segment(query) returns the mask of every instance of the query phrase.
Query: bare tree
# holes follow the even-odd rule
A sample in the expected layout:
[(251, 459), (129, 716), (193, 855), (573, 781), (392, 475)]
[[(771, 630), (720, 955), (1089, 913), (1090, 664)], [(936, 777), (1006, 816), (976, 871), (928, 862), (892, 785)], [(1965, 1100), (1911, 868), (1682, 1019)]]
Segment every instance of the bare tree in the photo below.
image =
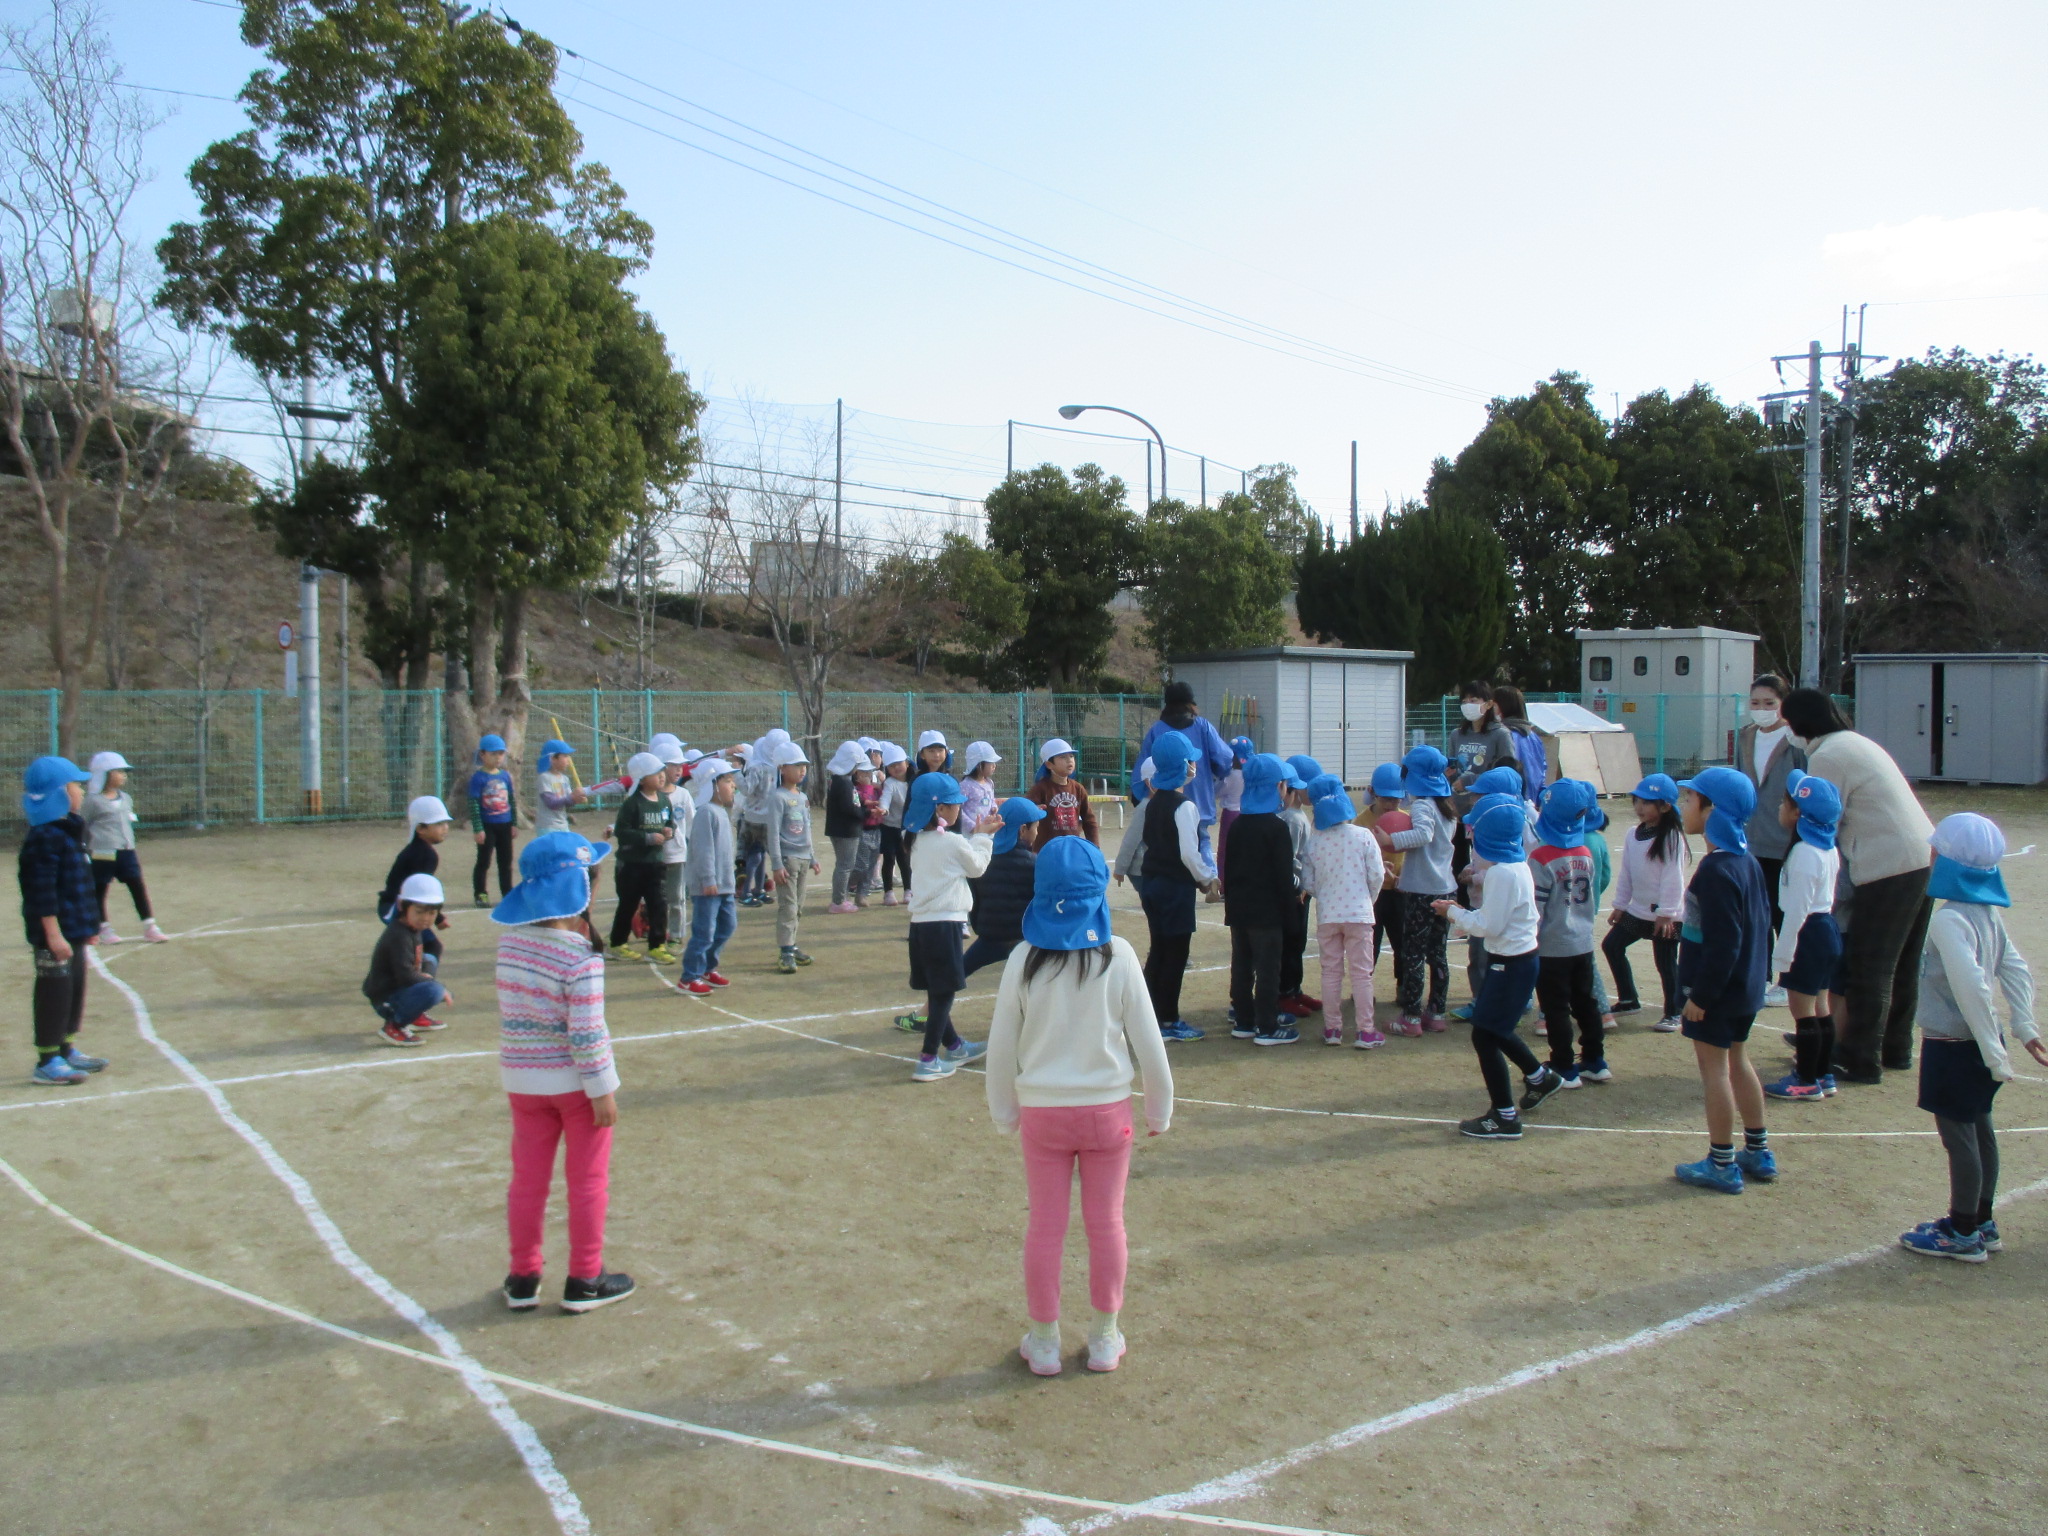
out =
[(48, 558), (46, 636), (62, 690), (60, 749), (73, 750), (81, 696), (104, 637), (110, 584), (119, 553), (161, 492), (175, 455), (184, 451), (192, 418), (179, 409), (180, 358), (153, 333), (143, 253), (132, 245), (125, 226), (134, 197), (147, 178), (142, 141), (158, 120), (120, 80), (95, 7), (87, 0), (51, 0), (45, 26), (0, 28), (0, 55), (21, 89), (0, 101), (0, 438), (9, 470), (21, 476)]

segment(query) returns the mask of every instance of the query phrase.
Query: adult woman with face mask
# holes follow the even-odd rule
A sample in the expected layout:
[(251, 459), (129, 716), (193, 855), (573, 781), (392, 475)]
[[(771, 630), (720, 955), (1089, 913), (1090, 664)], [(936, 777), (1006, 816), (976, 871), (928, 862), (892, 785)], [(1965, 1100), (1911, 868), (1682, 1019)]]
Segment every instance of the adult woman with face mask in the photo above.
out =
[[(1749, 690), (1747, 722), (1739, 730), (1734, 763), (1757, 787), (1757, 807), (1745, 827), (1750, 851), (1762, 867), (1771, 903), (1773, 934), (1783, 921), (1778, 905), (1778, 877), (1795, 838), (1777, 820), (1777, 807), (1787, 797), (1789, 773), (1807, 768), (1806, 752), (1795, 744), (1781, 710), (1790, 685), (1778, 674), (1766, 673), (1757, 677)], [(1783, 1006), (1782, 989), (1772, 986), (1766, 993), (1766, 1006)]]

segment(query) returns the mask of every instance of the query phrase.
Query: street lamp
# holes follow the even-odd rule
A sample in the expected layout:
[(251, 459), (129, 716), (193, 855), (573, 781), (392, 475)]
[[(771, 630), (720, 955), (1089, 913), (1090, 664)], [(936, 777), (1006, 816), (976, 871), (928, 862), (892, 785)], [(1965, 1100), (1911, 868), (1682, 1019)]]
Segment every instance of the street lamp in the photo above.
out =
[(1085, 411), (1098, 410), (1124, 415), (1145, 427), (1158, 443), (1161, 454), (1159, 493), (1158, 500), (1165, 500), (1167, 496), (1166, 449), (1163, 437), (1152, 423), (1133, 412), (1123, 408), (1104, 405), (1084, 405), (1070, 404), (1058, 408), (1058, 414), (1065, 420), (1072, 421)]

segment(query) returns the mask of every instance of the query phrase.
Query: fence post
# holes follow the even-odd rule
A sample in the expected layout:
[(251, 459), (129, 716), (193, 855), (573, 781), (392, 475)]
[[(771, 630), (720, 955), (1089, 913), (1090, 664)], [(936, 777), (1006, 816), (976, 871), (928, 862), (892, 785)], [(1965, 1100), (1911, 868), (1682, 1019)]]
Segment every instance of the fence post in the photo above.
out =
[(604, 764), (601, 741), (601, 691), (593, 687), (590, 691), (590, 717), (592, 736), (591, 748), (592, 782), (603, 776)]
[(906, 711), (905, 742), (906, 750), (910, 752), (914, 771), (917, 758), (915, 743), (914, 707), (915, 695), (907, 691), (904, 695)]
[(47, 691), (48, 713), (48, 755), (60, 756), (61, 690), (51, 689)]
[(1018, 791), (1020, 795), (1026, 792), (1026, 693), (1020, 690), (1016, 695), (1017, 739), (1016, 771), (1018, 778)]
[(1118, 698), (1119, 784), (1120, 789), (1129, 782), (1128, 744), (1125, 719), (1126, 697), (1119, 693)]
[(781, 703), (782, 729), (788, 733), (790, 719), (789, 702), (789, 693), (785, 690), (780, 693)]
[[(264, 750), (264, 726), (263, 693), (261, 689), (251, 690), (253, 705), (254, 771), (254, 800), (255, 820), (259, 825), (266, 821)], [(202, 805), (202, 818), (205, 809)]]
[(651, 689), (643, 689), (643, 738), (651, 741), (653, 735), (654, 711)]

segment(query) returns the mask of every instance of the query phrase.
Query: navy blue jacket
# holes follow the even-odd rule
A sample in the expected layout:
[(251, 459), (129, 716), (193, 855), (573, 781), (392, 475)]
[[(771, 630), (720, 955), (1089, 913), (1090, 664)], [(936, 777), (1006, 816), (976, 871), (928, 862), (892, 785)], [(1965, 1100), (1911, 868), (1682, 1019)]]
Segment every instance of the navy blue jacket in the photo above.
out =
[(969, 921), (976, 935), (994, 942), (1015, 944), (1022, 941), (1021, 920), (1035, 890), (1035, 851), (1018, 847), (993, 857), (983, 875), (969, 880), (974, 899)]
[(1770, 909), (1762, 869), (1752, 854), (1715, 849), (1701, 859), (1684, 899), (1678, 974), (1681, 990), (1711, 1017), (1736, 1018), (1755, 1014), (1763, 1006), (1771, 941)]
[(94, 937), (101, 926), (100, 912), (82, 818), (75, 813), (27, 830), (17, 862), (26, 940), (32, 947), (48, 947), (41, 919), (54, 915), (64, 939), (75, 944)]

